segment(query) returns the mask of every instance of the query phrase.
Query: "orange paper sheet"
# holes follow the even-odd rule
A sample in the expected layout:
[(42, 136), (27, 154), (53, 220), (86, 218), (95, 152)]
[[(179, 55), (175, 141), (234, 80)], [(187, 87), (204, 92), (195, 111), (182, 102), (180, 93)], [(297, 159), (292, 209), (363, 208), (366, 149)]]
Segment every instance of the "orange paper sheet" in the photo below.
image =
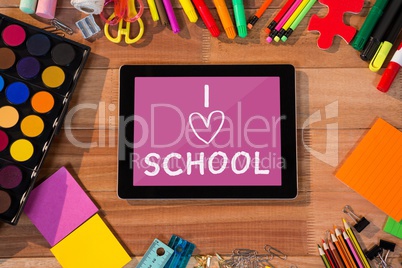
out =
[(402, 132), (397, 129), (382, 119), (379, 118), (338, 170), (335, 176), (351, 188), (375, 205), (384, 212), (398, 222), (402, 219)]

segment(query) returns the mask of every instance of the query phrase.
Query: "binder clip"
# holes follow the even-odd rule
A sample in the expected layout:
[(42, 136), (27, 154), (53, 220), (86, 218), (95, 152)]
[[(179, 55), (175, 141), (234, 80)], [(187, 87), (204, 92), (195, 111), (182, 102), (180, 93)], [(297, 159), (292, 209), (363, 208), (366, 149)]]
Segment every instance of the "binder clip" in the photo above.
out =
[(173, 234), (168, 244), (168, 246), (174, 250), (173, 255), (169, 260), (164, 267), (165, 268), (186, 268), (187, 265), (190, 259), (195, 248), (195, 245)]
[(360, 217), (355, 214), (352, 209), (351, 206), (347, 205), (341, 210), (346, 214), (354, 221), (354, 225), (353, 226), (359, 233), (365, 229), (370, 223), (365, 217)]
[(368, 251), (367, 251), (366, 255), (368, 259), (372, 260), (376, 259), (377, 265), (381, 267), (388, 267), (385, 261), (382, 257), (382, 250), (379, 245), (375, 245)]
[(383, 258), (386, 263), (388, 256), (390, 252), (394, 252), (394, 251), (396, 244), (388, 241), (382, 240), (380, 238), (380, 242), (379, 247), (387, 251), (384, 256), (384, 254), (383, 253)]

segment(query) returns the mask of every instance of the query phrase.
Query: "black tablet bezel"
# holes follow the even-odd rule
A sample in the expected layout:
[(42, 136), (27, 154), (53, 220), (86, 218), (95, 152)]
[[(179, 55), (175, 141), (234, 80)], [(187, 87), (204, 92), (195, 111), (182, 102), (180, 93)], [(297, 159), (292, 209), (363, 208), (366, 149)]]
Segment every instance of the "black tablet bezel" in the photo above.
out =
[[(120, 68), (119, 87), (119, 130), (118, 153), (118, 196), (123, 199), (291, 199), (296, 197), (298, 188), (297, 167), (296, 116), (295, 85), (295, 68), (291, 65), (281, 65), (125, 65)], [(286, 120), (281, 120), (281, 148), (282, 156), (286, 161), (286, 169), (282, 169), (282, 186), (133, 186), (133, 173), (130, 155), (134, 149), (127, 147), (126, 141), (133, 142), (133, 123), (126, 120), (133, 116), (134, 110), (134, 77), (200, 77), (202, 76), (219, 77), (280, 77), (280, 116), (286, 116)]]

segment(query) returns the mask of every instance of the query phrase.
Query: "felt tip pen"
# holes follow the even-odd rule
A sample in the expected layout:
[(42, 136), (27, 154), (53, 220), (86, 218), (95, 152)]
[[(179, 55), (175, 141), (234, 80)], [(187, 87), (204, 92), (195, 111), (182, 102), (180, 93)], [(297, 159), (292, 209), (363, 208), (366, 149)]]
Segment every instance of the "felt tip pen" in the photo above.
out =
[(247, 25), (243, 0), (232, 0), (233, 5), (233, 9), (235, 20), (236, 26), (238, 33), (239, 37), (241, 37), (243, 38), (247, 36)]
[(372, 33), (370, 38), (365, 47), (362, 51), (360, 55), (361, 59), (367, 61), (371, 61), (375, 54), (377, 50), (387, 31), (394, 21), (394, 20), (399, 13), (400, 8), (402, 5), (402, 1), (398, 0), (393, 0), (387, 5), (381, 18), (376, 25)]
[(161, 24), (165, 26), (169, 26), (170, 24), (167, 16), (166, 11), (163, 4), (162, 0), (155, 0), (156, 7), (157, 9)]
[(377, 50), (376, 54), (373, 57), (369, 65), (369, 69), (374, 72), (377, 72), (382, 66), (389, 53), (392, 48), (393, 44), (396, 40), (400, 31), (401, 31), (402, 27), (402, 15), (400, 15), (394, 22), (388, 30), (387, 34)]
[(148, 5), (150, 10), (151, 16), (153, 21), (158, 21), (159, 19), (158, 11), (157, 10), (155, 0), (147, 0)]
[(192, 0), (205, 25), (210, 32), (213, 37), (218, 37), (220, 33), (220, 31), (209, 9), (206, 5), (204, 1), (205, 0)]
[(380, 81), (377, 86), (377, 89), (383, 92), (387, 92), (391, 86), (400, 69), (402, 66), (402, 41), (394, 54), (383, 74), (381, 77)]
[(252, 17), (251, 16), (247, 22), (248, 23), (247, 25), (248, 29), (252, 29), (252, 27), (256, 24), (260, 17), (261, 17), (268, 7), (272, 2), (274, 0), (265, 0), (263, 4), (261, 6)]
[(179, 33), (180, 31), (180, 29), (171, 3), (170, 0), (162, 0), (168, 17), (173, 33)]
[(360, 51), (363, 49), (370, 36), (371, 33), (378, 21), (382, 15), (385, 8), (387, 6), (388, 0), (376, 0), (375, 4), (373, 6), (367, 16), (361, 28), (356, 35), (353, 41), (352, 42), (352, 47), (357, 50)]
[(198, 17), (194, 7), (191, 1), (192, 0), (179, 0), (180, 3), (184, 11), (190, 22), (195, 23), (198, 19)]
[(234, 25), (227, 7), (225, 0), (213, 0), (213, 2), (216, 8), (221, 22), (226, 34), (229, 39), (233, 39), (236, 37), (236, 33)]
[(288, 10), (295, 1), (296, 0), (287, 0), (287, 1), (280, 11), (278, 13), (270, 23), (265, 30), (265, 31), (268, 35), (276, 26), (279, 22), (283, 16)]
[(286, 41), (293, 32), (298, 26), (303, 19), (310, 10), (317, 0), (310, 0), (299, 15), (298, 15), (296, 19), (285, 33), (282, 37), (281, 39), (284, 43)]
[(309, 1), (310, 0), (302, 0), (301, 4), (297, 7), (293, 13), (282, 27), (275, 38), (274, 39), (277, 43), (280, 39), (285, 33), (289, 28), (291, 25), (302, 11)]

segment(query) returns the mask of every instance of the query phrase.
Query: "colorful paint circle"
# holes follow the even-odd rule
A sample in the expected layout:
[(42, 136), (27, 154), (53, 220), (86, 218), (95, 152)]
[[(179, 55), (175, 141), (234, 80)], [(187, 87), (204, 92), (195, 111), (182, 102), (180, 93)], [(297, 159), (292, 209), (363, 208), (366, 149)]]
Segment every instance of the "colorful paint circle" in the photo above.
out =
[(29, 160), (32, 156), (34, 152), (34, 148), (31, 142), (25, 139), (19, 139), (14, 142), (10, 147), (10, 154), (13, 159), (17, 161), (22, 162)]
[(44, 128), (44, 123), (42, 119), (38, 116), (34, 115), (30, 115), (26, 117), (21, 121), (21, 130), (24, 135), (28, 137), (36, 137), (40, 135), (43, 132)]
[(4, 87), (5, 82), (4, 84), (4, 79), (0, 74), (0, 93), (3, 89)]
[(69, 65), (74, 59), (76, 54), (74, 49), (70, 44), (66, 43), (59, 43), (61, 44), (57, 44), (52, 50), (51, 53), (53, 61), (57, 64), (63, 66)]
[(0, 214), (7, 212), (11, 205), (11, 198), (9, 194), (6, 191), (0, 190)]
[(42, 76), (42, 80), (45, 85), (46, 86), (50, 88), (56, 88), (62, 85), (65, 79), (65, 74), (63, 70), (60, 67), (56, 66), (49, 66), (43, 71)]
[(39, 61), (36, 58), (28, 56), (30, 57), (25, 57), (19, 60), (16, 66), (17, 72), (21, 78), (26, 79), (30, 79), (34, 78), (39, 74), (40, 70), (40, 65)]
[(3, 30), (2, 35), (3, 40), (6, 45), (13, 47), (21, 45), (25, 40), (26, 36), (25, 30), (19, 25), (13, 24), (8, 26)]
[(5, 128), (10, 128), (16, 125), (19, 119), (19, 114), (17, 110), (14, 107), (10, 106), (4, 106), (0, 108), (0, 127)]
[(12, 189), (18, 186), (21, 182), (23, 178), (23, 175), (21, 169), (14, 165), (4, 166), (0, 171), (0, 186), (6, 189)]
[(3, 47), (1, 48), (0, 49), (0, 69), (2, 70), (6, 70), (12, 67), (14, 64), (16, 60), (16, 57), (14, 53), (10, 48)]
[(8, 137), (7, 135), (4, 131), (0, 130), (0, 152), (7, 148), (9, 140), (8, 141)]
[(29, 97), (29, 89), (26, 84), (25, 84), (21, 82), (14, 82), (7, 86), (5, 93), (7, 99), (10, 103), (18, 105), (23, 103), (27, 101)]
[(37, 34), (33, 35), (29, 38), (28, 39), (26, 43), (27, 49), (30, 54), (34, 56), (42, 56), (46, 54), (50, 50), (51, 44), (50, 40), (49, 39), (46, 35), (42, 34)]
[(53, 96), (49, 93), (45, 91), (42, 91), (38, 92), (32, 97), (31, 102), (32, 107), (36, 112), (41, 113), (46, 113), (50, 111), (54, 106), (54, 100)]

